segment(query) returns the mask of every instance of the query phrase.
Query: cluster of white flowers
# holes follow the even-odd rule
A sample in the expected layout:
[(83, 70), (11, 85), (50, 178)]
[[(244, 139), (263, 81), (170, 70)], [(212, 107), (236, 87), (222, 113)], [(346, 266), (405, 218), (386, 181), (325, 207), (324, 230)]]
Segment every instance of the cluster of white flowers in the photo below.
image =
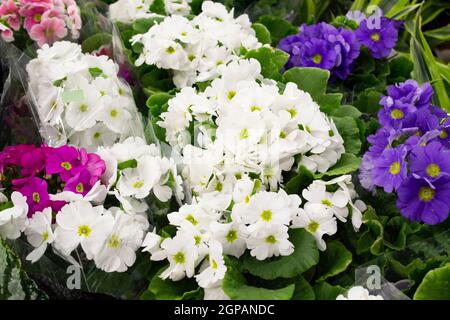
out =
[(78, 146), (86, 146), (89, 151), (95, 150), (97, 146), (105, 145), (109, 146), (130, 136), (143, 136), (141, 122), (129, 86), (117, 77), (118, 66), (106, 56), (98, 56), (82, 53), (80, 45), (66, 41), (57, 42), (51, 47), (45, 45), (37, 51), (38, 57), (30, 61), (27, 66), (30, 93), (34, 101), (42, 128), (47, 138), (60, 144), (68, 142)]
[[(128, 24), (140, 19), (156, 17), (162, 15), (152, 12), (150, 9), (155, 0), (119, 0), (109, 5), (109, 15), (112, 22), (120, 22)], [(191, 10), (190, 4), (192, 0), (164, 0), (164, 5), (165, 13), (169, 15), (178, 15), (185, 16), (189, 14)]]
[(361, 286), (356, 286), (349, 289), (345, 296), (341, 294), (337, 296), (336, 300), (384, 300), (384, 298), (380, 295), (370, 295), (369, 291), (368, 290)]
[(172, 196), (174, 192), (177, 199), (181, 201), (184, 197), (181, 177), (177, 175), (176, 163), (172, 160), (161, 156), (159, 149), (154, 144), (148, 145), (142, 138), (136, 137), (130, 137), (121, 143), (117, 143), (110, 147), (100, 147), (97, 152), (106, 163), (106, 171), (102, 178), (102, 182), (107, 186), (108, 192), (116, 197), (120, 202), (124, 210), (129, 213), (144, 212), (148, 209), (145, 199), (153, 192), (156, 198), (163, 202), (167, 202)]
[[(269, 189), (276, 190), (282, 181), (282, 172), (291, 170), (297, 157), (301, 155), (298, 165), (303, 165), (312, 172), (325, 172), (336, 163), (344, 151), (343, 140), (332, 121), (320, 109), (318, 104), (314, 102), (309, 94), (301, 90), (293, 83), (288, 83), (281, 94), (275, 82), (262, 77), (260, 63), (254, 59), (247, 60), (243, 59), (231, 62), (218, 68), (219, 77), (212, 81), (210, 86), (200, 93), (191, 87), (184, 88), (168, 102), (168, 111), (162, 113), (158, 125), (166, 130), (166, 139), (172, 147), (182, 152), (184, 166), (183, 175), (189, 188), (196, 194), (218, 190), (231, 190), (239, 177), (250, 173), (258, 176)], [(191, 144), (192, 138), (198, 146)]]
[(207, 81), (217, 76), (218, 66), (225, 64), (237, 58), (242, 47), (249, 50), (257, 48), (261, 46), (256, 37), (247, 14), (234, 18), (233, 10), (228, 12), (223, 4), (206, 1), (202, 5), (202, 12), (191, 20), (175, 15), (166, 17), (162, 22), (151, 27), (147, 33), (135, 35), (131, 40), (133, 44), (140, 43), (144, 46), (140, 56), (136, 61), (137, 66), (144, 64), (155, 65), (160, 68), (173, 70), (173, 80), (176, 86), (180, 88), (192, 85), (197, 82)]
[[(259, 260), (263, 260), (276, 256), (288, 256), (294, 251), (294, 246), (289, 240), (288, 228), (304, 228), (316, 238), (319, 249), (326, 250), (326, 244), (322, 238), (324, 234), (333, 235), (337, 230), (336, 217), (345, 223), (348, 213), (348, 206), (352, 208), (352, 220), (355, 228), (361, 225), (361, 210), (365, 210), (364, 205), (360, 200), (353, 202), (356, 195), (351, 182), (349, 174), (328, 182), (317, 180), (303, 191), (303, 196), (307, 201), (303, 208), (299, 208), (303, 200), (297, 195), (288, 195), (282, 188), (277, 192), (265, 191), (261, 180), (253, 180), (248, 176), (244, 176), (237, 180), (232, 190), (213, 191), (194, 198), (191, 204), (185, 204), (179, 210), (168, 215), (169, 224), (177, 227), (177, 234), (172, 238), (163, 238), (152, 231), (148, 233), (143, 243), (144, 251), (151, 253), (151, 259), (157, 261), (167, 259), (170, 265), (159, 277), (176, 281), (186, 277), (195, 277), (199, 285), (207, 291), (217, 292), (227, 269), (225, 264), (223, 254), (239, 258), (246, 250), (250, 250), (250, 255)], [(326, 185), (336, 185), (339, 189), (331, 193), (326, 190)], [(194, 273), (199, 265), (198, 274)]]

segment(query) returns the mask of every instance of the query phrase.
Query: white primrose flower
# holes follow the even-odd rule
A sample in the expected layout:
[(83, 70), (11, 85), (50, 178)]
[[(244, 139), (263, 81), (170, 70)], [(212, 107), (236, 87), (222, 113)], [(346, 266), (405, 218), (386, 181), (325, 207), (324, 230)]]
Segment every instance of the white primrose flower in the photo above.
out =
[(159, 180), (161, 175), (158, 158), (150, 156), (143, 156), (137, 160), (137, 164), (136, 168), (127, 168), (123, 170), (117, 184), (117, 188), (121, 195), (126, 196), (133, 196), (140, 200), (147, 197), (152, 189)]
[(347, 205), (351, 199), (348, 196), (343, 190), (338, 190), (333, 193), (326, 191), (326, 184), (319, 180), (316, 180), (306, 189), (303, 190), (302, 195), (309, 203), (317, 203), (325, 205), (340, 221), (345, 222), (348, 215), (348, 210)]
[(204, 288), (204, 300), (231, 300), (229, 296), (225, 293), (222, 287), (222, 283), (221, 281), (216, 285), (208, 288)]
[(105, 185), (101, 184), (101, 181), (97, 181), (92, 187), (86, 195), (84, 195), (70, 191), (63, 191), (59, 193), (54, 195), (50, 193), (50, 199), (53, 201), (62, 201), (69, 202), (78, 201), (82, 200), (91, 202), (94, 204), (98, 205), (103, 203), (107, 195), (107, 190)]
[(247, 15), (243, 15), (235, 19), (232, 11), (228, 12), (224, 5), (208, 1), (202, 2), (202, 12), (191, 20), (181, 17), (178, 13), (186, 13), (186, 1), (177, 2), (166, 0), (166, 11), (173, 12), (171, 16), (165, 17), (163, 21), (154, 25), (144, 34), (137, 34), (130, 39), (132, 44), (141, 43), (144, 49), (135, 63), (138, 67), (144, 63), (151, 65), (155, 65), (160, 68), (173, 70), (173, 80), (176, 86), (180, 88), (192, 85), (197, 82), (210, 80), (216, 77), (218, 70), (217, 66), (227, 63), (239, 55), (240, 48), (253, 49), (262, 46), (255, 36), (255, 32), (252, 28)]
[(246, 241), (249, 235), (244, 225), (235, 222), (225, 223), (214, 222), (210, 224), (210, 229), (212, 238), (220, 242), (223, 248), (223, 252), (228, 255), (231, 255), (238, 258), (245, 252), (246, 248)]
[(37, 104), (37, 112), (40, 119), (43, 132), (47, 135), (46, 139), (56, 139), (49, 134), (59, 137), (57, 139), (78, 146), (82, 146), (94, 150), (96, 146), (103, 145), (109, 146), (132, 135), (143, 136), (143, 129), (133, 98), (131, 90), (118, 76), (119, 66), (105, 55), (97, 56), (93, 54), (82, 53), (80, 45), (64, 41), (57, 41), (51, 47), (44, 45), (38, 52), (38, 56), (27, 64), (27, 69), (29, 80), (29, 89)]
[(188, 233), (178, 232), (174, 238), (167, 238), (162, 241), (160, 245), (160, 250), (155, 252), (151, 256), (151, 260), (158, 261), (166, 259), (168, 260), (170, 264), (168, 268), (163, 271), (159, 276), (163, 279), (169, 278), (174, 281), (180, 280), (186, 276), (189, 278), (193, 277), (195, 273), (195, 268), (198, 262), (198, 258), (199, 254), (195, 244), (195, 240)]
[(208, 259), (209, 266), (202, 271), (197, 275), (195, 277), (200, 287), (204, 288), (210, 286), (218, 281), (222, 280), (224, 276), (227, 269), (223, 258), (223, 254), (222, 245), (218, 242), (213, 240), (209, 242)]
[(35, 249), (27, 255), (26, 259), (34, 263), (40, 259), (46, 251), (48, 244), (51, 244), (54, 240), (54, 236), (52, 228), (52, 208), (47, 208), (40, 212), (35, 212), (29, 221), (28, 227), (24, 230), (28, 241)]
[(247, 247), (251, 250), (250, 254), (259, 260), (264, 260), (273, 256), (286, 256), (292, 254), (294, 251), (294, 245), (289, 241), (288, 226), (277, 224), (269, 224), (269, 225), (259, 229), (250, 235), (247, 241)]
[(55, 239), (53, 245), (59, 250), (67, 254), (69, 254), (79, 246), (80, 244), (88, 259), (92, 259), (98, 251), (112, 228), (114, 224), (114, 219), (110, 212), (105, 210), (103, 206), (99, 206), (93, 207), (88, 201), (77, 201), (69, 203), (62, 207), (60, 212), (56, 216), (56, 228), (54, 232)]
[(313, 235), (316, 240), (318, 248), (323, 251), (326, 249), (326, 243), (322, 238), (324, 234), (332, 235), (337, 232), (337, 224), (336, 219), (331, 211), (327, 209), (326, 205), (314, 203), (306, 203), (303, 210), (301, 208), (299, 214), (293, 219), (292, 228), (303, 228)]
[(154, 253), (159, 250), (161, 242), (162, 242), (163, 238), (157, 234), (153, 231), (147, 233), (142, 243), (142, 247), (144, 247), (145, 248), (141, 250), (144, 252), (148, 252), (152, 255)]
[(382, 296), (380, 295), (370, 295), (369, 291), (363, 287), (361, 286), (356, 286), (351, 288), (347, 291), (346, 296), (341, 294), (337, 296), (336, 300), (384, 300)]
[(18, 239), (27, 226), (28, 222), (27, 216), (28, 212), (28, 205), (24, 196), (16, 191), (11, 194), (11, 202), (8, 202), (7, 198), (0, 191), (0, 207), (4, 207), (0, 212), (0, 237), (8, 239)]
[(136, 252), (141, 245), (146, 231), (149, 227), (149, 223), (145, 217), (138, 215), (128, 215), (119, 209), (117, 208), (111, 209), (114, 213), (114, 224), (111, 230), (99, 251), (95, 254), (94, 259), (95, 263), (98, 268), (107, 272), (123, 272), (133, 265), (136, 259)]

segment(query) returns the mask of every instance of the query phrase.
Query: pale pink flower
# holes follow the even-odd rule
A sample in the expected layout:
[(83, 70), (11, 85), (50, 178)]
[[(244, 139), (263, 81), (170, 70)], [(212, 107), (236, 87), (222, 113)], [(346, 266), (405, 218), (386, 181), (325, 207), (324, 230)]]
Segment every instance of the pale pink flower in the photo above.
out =
[(7, 1), (3, 1), (0, 5), (0, 18), (5, 19), (10, 28), (14, 29), (16, 31), (20, 29), (20, 17), (18, 13), (19, 9), (13, 0), (5, 0)]
[(56, 41), (63, 38), (67, 35), (67, 29), (65, 28), (65, 24), (63, 20), (55, 17), (54, 18), (50, 18), (42, 20), (39, 24), (33, 26), (29, 33), (31, 39), (37, 42), (39, 46), (43, 46), (45, 43), (52, 44)]
[(4, 41), (5, 40), (7, 42), (11, 42), (14, 40), (13, 31), (8, 27), (1, 23), (0, 24), (0, 35)]

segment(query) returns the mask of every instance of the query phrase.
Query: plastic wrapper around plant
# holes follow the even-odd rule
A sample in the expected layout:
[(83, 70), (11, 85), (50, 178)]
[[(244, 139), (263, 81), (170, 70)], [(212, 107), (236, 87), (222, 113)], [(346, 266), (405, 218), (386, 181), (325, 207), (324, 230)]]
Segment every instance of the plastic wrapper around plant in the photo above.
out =
[(20, 83), (26, 92), (26, 98), (32, 114), (38, 125), (43, 141), (51, 146), (59, 146), (67, 143), (77, 146), (85, 147), (91, 151), (95, 150), (98, 146), (108, 146), (132, 136), (144, 137), (142, 120), (137, 110), (131, 90), (127, 83), (117, 76), (119, 66), (106, 56), (96, 56), (91, 54), (83, 53), (80, 45), (64, 41), (55, 43), (52, 47), (46, 46), (39, 50), (37, 58), (31, 59), (12, 45), (5, 45), (2, 49), (7, 55), (7, 60), (11, 71), (19, 76)]

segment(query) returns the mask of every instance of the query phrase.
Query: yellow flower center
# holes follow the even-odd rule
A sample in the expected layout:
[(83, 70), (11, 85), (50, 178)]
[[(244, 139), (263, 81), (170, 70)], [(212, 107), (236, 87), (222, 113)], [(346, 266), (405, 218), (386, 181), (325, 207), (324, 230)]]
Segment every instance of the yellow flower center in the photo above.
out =
[(40, 201), (40, 196), (38, 192), (34, 192), (32, 195), (32, 198), (35, 203), (39, 203)]
[(435, 194), (435, 190), (434, 190), (429, 187), (425, 186), (419, 189), (419, 199), (424, 202), (428, 202), (432, 200), (434, 198)]
[(82, 225), (78, 227), (78, 236), (81, 236), (88, 237), (92, 231), (92, 230), (89, 226), (85, 225)]
[(243, 129), (242, 129), (239, 135), (239, 138), (242, 140), (247, 139), (249, 137), (249, 133), (247, 129), (245, 128)]
[(212, 269), (217, 269), (218, 267), (218, 266), (217, 262), (213, 259), (211, 262), (211, 265)]
[(323, 202), (321, 203), (329, 207), (332, 207), (332, 202), (328, 199), (324, 199), (320, 202)]
[(72, 167), (71, 163), (67, 162), (62, 162), (61, 165), (61, 167), (68, 171), (72, 168)]
[(101, 137), (101, 133), (99, 132), (95, 132), (94, 137), (93, 135), (94, 139), (99, 139)]
[(426, 169), (427, 174), (431, 177), (433, 178), (437, 177), (440, 173), (440, 168), (437, 164), (433, 163), (429, 165), (428, 165)]
[(403, 118), (404, 117), (404, 113), (401, 110), (397, 109), (393, 109), (391, 112), (391, 116), (393, 119), (397, 119), (398, 120)]
[(184, 264), (186, 260), (185, 258), (185, 254), (184, 253), (180, 251), (181, 252), (179, 252), (174, 255), (173, 256), (174, 261), (178, 264)]
[(196, 235), (195, 237), (194, 235), (195, 244), (196, 246), (200, 245), (202, 239), (201, 236)]
[(166, 50), (167, 53), (169, 54), (173, 54), (175, 51), (176, 50), (172, 47), (168, 47)]
[(79, 108), (80, 112), (87, 112), (88, 110), (88, 106), (85, 104), (81, 104)]
[(190, 214), (186, 216), (185, 219), (185, 220), (189, 221), (192, 225), (196, 226), (198, 223), (198, 221), (193, 217), (194, 216)]
[(115, 249), (119, 247), (120, 247), (121, 242), (117, 235), (114, 234), (109, 238), (107, 246), (110, 248)]
[(227, 95), (228, 100), (234, 99), (233, 98), (236, 94), (236, 92), (234, 91), (229, 91)]
[(318, 65), (319, 64), (322, 62), (322, 55), (318, 54), (316, 54), (312, 57), (314, 58), (312, 59), (314, 64)]
[(238, 239), (238, 235), (236, 230), (231, 230), (227, 233), (226, 238), (227, 242), (232, 243), (236, 240)]
[(393, 162), (390, 166), (389, 171), (391, 174), (396, 175), (400, 172), (400, 164), (397, 160), (396, 162)]
[(82, 193), (84, 189), (83, 185), (84, 184), (80, 183), (76, 186), (76, 190), (78, 193)]
[(292, 119), (293, 118), (297, 115), (297, 113), (296, 109), (289, 109), (287, 110), (290, 114)]
[(270, 244), (275, 244), (277, 241), (275, 237), (276, 236), (271, 235), (267, 237), (266, 236), (265, 241)]
[(377, 32), (373, 32), (375, 33), (372, 33), (370, 37), (372, 41), (376, 42), (380, 41), (380, 37), (381, 38), (379, 33)]
[(311, 221), (308, 226), (308, 231), (311, 233), (313, 233), (317, 231), (319, 227), (319, 224), (317, 222), (313, 221)]
[(49, 235), (47, 231), (43, 232), (42, 235), (43, 241), (47, 241), (49, 237)]
[(442, 130), (439, 136), (441, 139), (446, 139), (448, 137), (448, 133), (444, 130)]
[(267, 222), (271, 221), (272, 219), (272, 214), (271, 210), (264, 210), (261, 214), (261, 219)]
[(136, 182), (132, 185), (132, 187), (137, 189), (141, 188), (144, 184), (143, 180), (141, 180)]
[(118, 111), (116, 109), (112, 109), (110, 112), (110, 116), (113, 118), (116, 118), (118, 115)]

